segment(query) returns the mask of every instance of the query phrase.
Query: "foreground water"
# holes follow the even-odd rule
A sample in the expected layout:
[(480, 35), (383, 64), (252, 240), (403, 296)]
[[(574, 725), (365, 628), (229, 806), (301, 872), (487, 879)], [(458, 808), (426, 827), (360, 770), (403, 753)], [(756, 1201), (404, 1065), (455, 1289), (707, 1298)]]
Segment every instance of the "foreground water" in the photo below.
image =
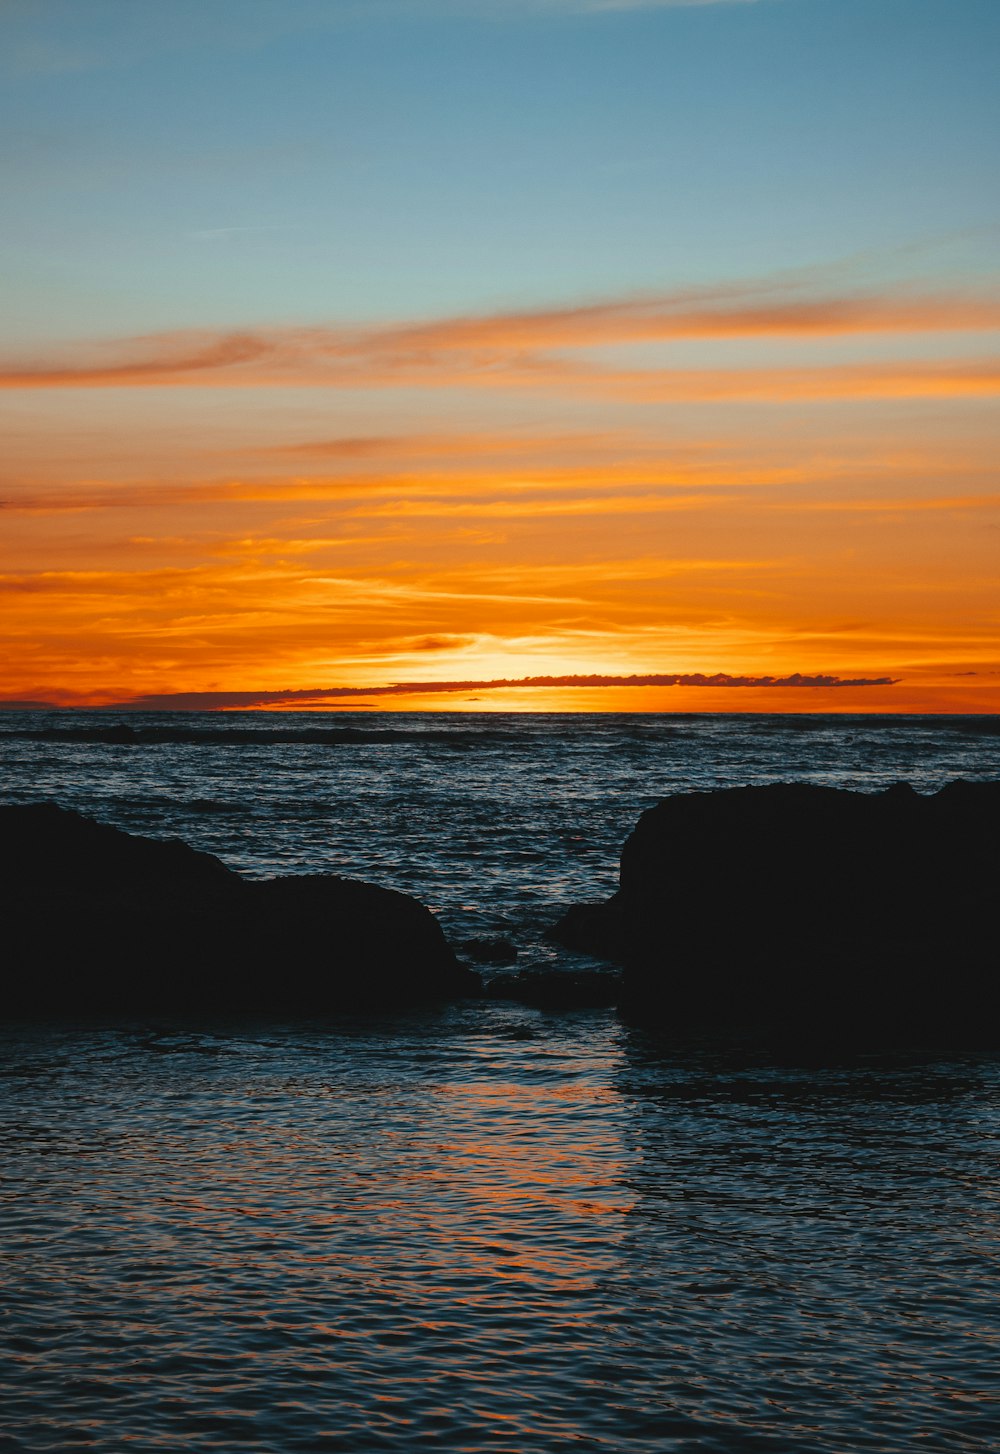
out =
[(992, 1061), (866, 1063), (824, 1068), (768, 1064), (706, 1048), (663, 1044), (599, 1011), (549, 1017), (515, 1007), (475, 1006), (393, 1021), (172, 1033), (138, 1026), (6, 1036), (0, 1107), (4, 1237), (0, 1448), (8, 1450), (295, 1450), (706, 1451), (990, 1450), (1000, 1435), (1000, 1306), (997, 1264), (1000, 1074)]
[[(399, 1017), (291, 1025), (7, 1027), (0, 1043), (0, 1450), (195, 1451), (637, 1451), (989, 1451), (1000, 1443), (1000, 1062), (988, 1056), (870, 1058), (843, 1064), (799, 1064), (720, 1044), (674, 1043), (604, 1011), (546, 1014), (522, 1007), (477, 1003)], [(874, 788), (903, 778), (928, 791), (955, 777), (1000, 777), (1000, 742), (987, 723), (756, 719), (352, 719), (365, 741), (303, 741), (318, 719), (258, 718), (207, 724), (230, 740), (206, 741), (174, 719), (129, 720), (172, 739), (123, 745), (91, 739), (111, 723), (64, 716), (8, 719), (0, 738), (4, 797), (22, 801), (50, 797), (138, 831), (179, 834), (253, 873), (339, 869), (408, 888), (436, 905), (451, 932), (512, 932), (529, 964), (546, 953), (540, 929), (564, 901), (610, 890), (621, 840), (640, 809), (677, 788), (793, 778)]]

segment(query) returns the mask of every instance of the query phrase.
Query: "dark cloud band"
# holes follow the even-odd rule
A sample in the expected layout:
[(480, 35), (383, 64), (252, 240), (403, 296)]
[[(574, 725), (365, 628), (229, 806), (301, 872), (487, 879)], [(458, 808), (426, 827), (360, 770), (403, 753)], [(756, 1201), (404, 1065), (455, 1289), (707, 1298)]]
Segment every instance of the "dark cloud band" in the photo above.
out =
[(314, 702), (496, 691), (506, 689), (552, 689), (638, 687), (767, 688), (857, 688), (895, 685), (898, 679), (888, 677), (847, 679), (829, 675), (735, 676), (724, 674), (671, 674), (653, 673), (630, 675), (574, 675), (454, 681), (402, 682), (369, 687), (349, 686), (272, 691), (169, 693), (141, 696), (114, 705), (133, 710), (214, 710)]

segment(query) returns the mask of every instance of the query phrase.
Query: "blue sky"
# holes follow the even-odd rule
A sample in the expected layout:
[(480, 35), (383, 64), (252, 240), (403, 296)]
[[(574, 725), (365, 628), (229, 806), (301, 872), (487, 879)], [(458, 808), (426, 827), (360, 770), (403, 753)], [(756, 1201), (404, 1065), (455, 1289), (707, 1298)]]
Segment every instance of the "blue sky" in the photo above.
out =
[(568, 301), (844, 262), (869, 279), (979, 274), (996, 254), (999, 10), (995, 0), (726, 0), (697, 5), (561, 3), (557, 0), (329, 3), (207, 0), (149, 5), (131, 0), (15, 0), (0, 11), (0, 45), (5, 61), (2, 182), (7, 214), (2, 253), (8, 340), (142, 332), (184, 324), (416, 316)]

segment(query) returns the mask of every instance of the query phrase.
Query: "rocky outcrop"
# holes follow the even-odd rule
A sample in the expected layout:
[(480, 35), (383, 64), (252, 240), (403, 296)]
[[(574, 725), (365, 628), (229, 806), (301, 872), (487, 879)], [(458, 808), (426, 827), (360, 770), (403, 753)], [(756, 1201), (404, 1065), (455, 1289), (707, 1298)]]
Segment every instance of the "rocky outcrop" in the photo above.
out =
[(938, 1033), (994, 1043), (1000, 1036), (1000, 783), (955, 782), (932, 796), (920, 796), (904, 783), (876, 795), (792, 783), (679, 795), (644, 813), (622, 851), (620, 889), (607, 903), (575, 906), (555, 928), (553, 936), (568, 946), (624, 965), (623, 1004), (656, 1019), (766, 1024), (860, 1037)]
[(484, 992), (487, 998), (503, 1001), (507, 1000), (547, 1010), (610, 1008), (619, 1002), (621, 987), (621, 974), (606, 970), (552, 970), (536, 969), (498, 975), (486, 984)]
[(4, 952), (0, 991), (0, 1014), (245, 1013), (319, 1014), (351, 1007), (391, 1008), (428, 999), (479, 993), (479, 977), (459, 965), (431, 912), (407, 895), (353, 880), (329, 876), (288, 877), (258, 882), (244, 880), (216, 859), (177, 840), (161, 841), (131, 835), (50, 804), (0, 807), (0, 880)]
[(504, 937), (494, 938), (485, 938), (480, 937), (463, 940), (459, 943), (458, 948), (463, 955), (474, 963), (485, 965), (507, 965), (516, 963), (518, 956), (517, 946), (510, 940)]

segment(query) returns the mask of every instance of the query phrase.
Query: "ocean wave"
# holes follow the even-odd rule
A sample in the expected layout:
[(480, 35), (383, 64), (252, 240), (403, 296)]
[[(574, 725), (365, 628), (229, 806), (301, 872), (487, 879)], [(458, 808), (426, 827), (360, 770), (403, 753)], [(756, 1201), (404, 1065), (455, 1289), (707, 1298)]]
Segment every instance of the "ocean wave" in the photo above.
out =
[(498, 730), (377, 728), (283, 728), (134, 726), (127, 724), (74, 726), (18, 727), (0, 730), (0, 739), (122, 746), (259, 746), (292, 745), (337, 747), (342, 746), (394, 744), (438, 745), (460, 750), (486, 746), (524, 746), (525, 733)]

